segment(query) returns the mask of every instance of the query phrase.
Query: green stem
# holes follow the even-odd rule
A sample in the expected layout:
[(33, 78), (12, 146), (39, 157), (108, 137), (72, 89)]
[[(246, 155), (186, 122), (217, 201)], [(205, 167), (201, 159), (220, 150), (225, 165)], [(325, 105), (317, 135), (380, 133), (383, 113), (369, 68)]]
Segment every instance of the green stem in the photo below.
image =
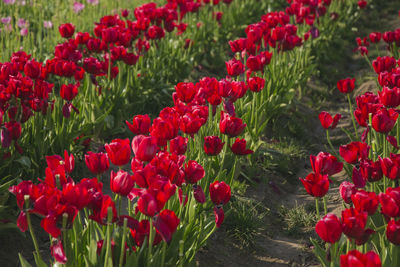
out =
[(324, 212), (326, 216), (327, 213), (327, 205), (326, 196), (324, 196), (323, 198)]
[(318, 220), (319, 218), (320, 220), (319, 205), (319, 199), (317, 198), (315, 198), (315, 206)]
[(350, 94), (347, 94), (347, 95), (349, 106), (350, 111), (353, 125), (355, 133), (355, 135), (358, 141), (358, 138), (359, 140), (357, 129), (355, 120), (353, 112), (352, 103), (350, 98)]
[(167, 243), (165, 242), (163, 242), (162, 251), (162, 256), (161, 267), (164, 267), (165, 265), (165, 263), (166, 249)]
[(147, 266), (151, 266), (152, 256), (152, 249), (153, 237), (154, 239), (153, 234), (154, 236), (153, 225), (152, 218), (150, 218), (150, 225), (149, 236), (148, 253)]
[(119, 267), (121, 267), (123, 266), (125, 249), (126, 232), (127, 230), (127, 218), (125, 218), (123, 224), (123, 233), (121, 246), (121, 250), (119, 263)]
[[(105, 262), (104, 266), (107, 267), (111, 267), (113, 266), (109, 266), (110, 261), (108, 259), (110, 255), (111, 245), (111, 225), (113, 213), (112, 212), (112, 207), (108, 208), (108, 222), (106, 232), (107, 230), (106, 243), (107, 248), (106, 246)], [(111, 262), (112, 264), (112, 260), (111, 258)]]
[(27, 209), (29, 204), (29, 195), (25, 195), (27, 196), (24, 196), (26, 209), (25, 213), (26, 213), (27, 220), (29, 231), (31, 235), (32, 240), (34, 244), (35, 249), (38, 259), (42, 260), (41, 259), (39, 248), (35, 233), (34, 234), (34, 229), (33, 229), (31, 221), (30, 214)]

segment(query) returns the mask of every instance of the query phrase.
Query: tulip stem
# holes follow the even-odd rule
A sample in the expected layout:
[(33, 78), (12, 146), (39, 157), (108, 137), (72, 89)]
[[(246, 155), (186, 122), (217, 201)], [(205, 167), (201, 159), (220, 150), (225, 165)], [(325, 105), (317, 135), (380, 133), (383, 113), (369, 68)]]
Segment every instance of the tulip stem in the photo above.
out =
[[(35, 250), (36, 252), (36, 256), (41, 260), (38, 243), (32, 225), (29, 211), (26, 208), (26, 214), (29, 231), (31, 235), (33, 243), (34, 243)], [(27, 198), (25, 198), (25, 206), (27, 207), (29, 204), (29, 197)]]
[(326, 216), (327, 213), (327, 205), (326, 196), (324, 196), (323, 198), (324, 212)]
[(107, 220), (106, 235), (107, 233), (106, 240), (106, 246), (105, 262), (104, 266), (107, 267), (112, 267), (112, 258), (111, 261), (111, 266), (108, 264), (110, 263), (109, 258), (111, 247), (111, 226), (113, 215), (112, 209), (110, 208), (108, 208)]
[(152, 252), (153, 238), (154, 240), (153, 234), (154, 236), (153, 229), (153, 222), (151, 217), (149, 221), (150, 222), (149, 239), (148, 249), (148, 253), (147, 266), (151, 266), (152, 256)]
[(119, 267), (122, 267), (123, 265), (125, 249), (126, 229), (127, 231), (127, 218), (124, 218), (123, 225), (123, 233), (121, 246), (121, 250), (119, 263)]
[(320, 220), (319, 205), (319, 200), (316, 196), (315, 201), (315, 206), (318, 220), (319, 218)]
[(354, 116), (353, 112), (352, 103), (350, 98), (350, 94), (347, 94), (347, 95), (349, 106), (351, 116), (354, 129), (356, 138), (357, 140), (359, 139), (356, 125)]

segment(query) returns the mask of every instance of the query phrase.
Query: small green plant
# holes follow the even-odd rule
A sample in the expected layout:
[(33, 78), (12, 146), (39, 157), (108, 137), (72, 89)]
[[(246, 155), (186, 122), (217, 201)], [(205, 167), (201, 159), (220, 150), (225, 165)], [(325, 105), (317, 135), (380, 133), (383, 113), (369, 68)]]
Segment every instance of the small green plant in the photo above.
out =
[(247, 248), (254, 247), (257, 234), (261, 231), (264, 224), (263, 220), (268, 213), (269, 210), (260, 203), (253, 199), (249, 199), (244, 197), (239, 197), (237, 196), (231, 199), (230, 208), (227, 214), (226, 222), (225, 222), (228, 235), (237, 241), (238, 246), (241, 248)]
[(284, 230), (286, 231), (288, 235), (296, 236), (308, 233), (312, 230), (317, 220), (316, 216), (314, 212), (307, 212), (305, 205), (299, 205), (298, 206), (296, 202), (296, 206), (292, 208), (287, 208), (283, 206), (280, 207), (278, 212), (284, 223), (283, 226)]

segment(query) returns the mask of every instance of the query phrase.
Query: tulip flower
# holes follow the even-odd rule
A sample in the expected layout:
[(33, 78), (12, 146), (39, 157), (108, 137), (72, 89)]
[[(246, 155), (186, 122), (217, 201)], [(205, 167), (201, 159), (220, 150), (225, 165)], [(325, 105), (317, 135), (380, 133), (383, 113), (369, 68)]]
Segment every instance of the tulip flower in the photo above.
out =
[(27, 61), (24, 67), (24, 71), (25, 75), (29, 77), (30, 78), (35, 79), (39, 78), (39, 77), (41, 73), (41, 63), (37, 62), (34, 60), (29, 60), (31, 61)]
[(386, 236), (389, 241), (394, 244), (398, 246), (400, 245), (400, 220), (395, 221), (393, 218), (392, 220), (390, 220), (387, 226), (386, 232)]
[(189, 160), (185, 165), (185, 171), (184, 169), (185, 175), (185, 181), (190, 184), (195, 184), (205, 176), (205, 172), (203, 167), (195, 161), (193, 160)]
[(351, 199), (353, 203), (356, 210), (360, 212), (367, 212), (370, 216), (374, 214), (376, 211), (378, 207), (379, 203), (378, 198), (375, 192), (367, 192), (363, 190), (359, 190), (351, 196)]
[(186, 103), (190, 103), (196, 95), (197, 91), (193, 83), (187, 83), (179, 82), (175, 87), (176, 92), (179, 99), (184, 102)]
[(170, 210), (164, 210), (160, 212), (160, 214), (155, 218), (154, 225), (154, 226), (159, 234), (160, 234), (163, 240), (168, 243), (171, 241), (173, 233), (175, 232), (180, 222), (180, 220), (176, 215), (174, 211)]
[(122, 166), (130, 162), (131, 150), (130, 143), (129, 139), (115, 139), (110, 143), (105, 145), (105, 148), (107, 152), (109, 158), (111, 162), (112, 163), (117, 166)]
[(354, 184), (347, 181), (343, 181), (345, 182), (342, 182), (339, 188), (339, 191), (341, 196), (345, 203), (349, 204), (353, 201), (352, 200), (351, 196), (357, 192), (357, 190)]
[(73, 35), (75, 30), (75, 26), (70, 23), (65, 23), (67, 24), (62, 24), (59, 26), (59, 30), (60, 34), (63, 38), (69, 38)]
[(55, 240), (57, 241), (53, 242), (50, 248), (51, 252), (51, 254), (58, 263), (62, 264), (66, 264), (67, 262), (67, 258), (64, 251), (63, 245), (61, 240)]
[(399, 115), (395, 110), (391, 109), (387, 110), (387, 109), (382, 108), (379, 110), (373, 115), (372, 120), (372, 126), (374, 130), (380, 133), (384, 133), (386, 134), (390, 132), (394, 126), (396, 122), (398, 115)]
[(378, 195), (379, 201), (381, 205), (381, 212), (386, 216), (395, 218), (400, 216), (400, 189), (398, 188), (387, 188), (386, 192), (385, 193), (381, 193)]
[(18, 217), (17, 221), (17, 225), (21, 232), (26, 232), (24, 231), (28, 230), (28, 225), (27, 216), (25, 212), (23, 211), (21, 211)]
[(351, 144), (345, 145), (340, 146), (339, 151), (340, 155), (346, 162), (350, 164), (354, 164), (361, 160), (369, 158), (368, 157), (368, 153), (370, 148), (366, 143), (358, 142), (352, 142)]
[(77, 84), (70, 84), (66, 85), (64, 84), (61, 86), (60, 93), (61, 98), (67, 101), (71, 101), (75, 98), (78, 93), (78, 89), (80, 85), (79, 81)]
[(364, 179), (370, 182), (374, 182), (378, 181), (382, 179), (383, 175), (380, 162), (379, 160), (375, 162), (372, 161), (368, 159), (367, 159), (360, 161), (360, 172)]
[(205, 203), (205, 201), (206, 201), (204, 192), (201, 186), (194, 184), (193, 187), (193, 195), (196, 201), (201, 204)]
[(308, 194), (314, 197), (321, 197), (325, 196), (329, 189), (329, 182), (328, 175), (324, 175), (317, 173), (310, 173), (305, 179), (299, 178), (303, 184)]
[(338, 161), (336, 157), (326, 152), (320, 152), (317, 156), (311, 155), (310, 156), (310, 161), (312, 168), (315, 173), (319, 173), (319, 174), (331, 176), (342, 171), (343, 167), (343, 163), (339, 162)]
[(366, 185), (366, 181), (362, 175), (361, 174), (360, 170), (355, 167), (353, 167), (352, 176), (352, 181), (356, 188), (364, 188)]
[(228, 185), (224, 182), (222, 182), (216, 181), (211, 184), (210, 185), (209, 189), (210, 191), (210, 195), (211, 199), (215, 205), (223, 205), (229, 202), (231, 195), (231, 190), (229, 185)]
[(319, 119), (323, 128), (326, 129), (335, 129), (341, 117), (341, 114), (336, 114), (332, 119), (332, 117), (328, 112), (322, 111), (319, 115)]
[(349, 251), (346, 255), (341, 255), (340, 258), (340, 266), (343, 267), (355, 267), (353, 266), (362, 267), (380, 267), (382, 266), (381, 261), (378, 254), (377, 255), (374, 251), (370, 251), (364, 254), (356, 250), (351, 250), (353, 251)]
[(85, 156), (85, 161), (86, 165), (91, 172), (95, 174), (100, 174), (106, 172), (109, 168), (109, 164), (110, 166), (108, 155), (105, 153), (94, 153), (89, 151)]
[(133, 119), (132, 123), (126, 121), (126, 124), (131, 132), (136, 135), (144, 134), (148, 134), (151, 123), (151, 119), (150, 119), (149, 115), (145, 114), (146, 115), (137, 115), (133, 117)]
[(323, 217), (323, 218), (319, 220), (315, 227), (315, 229), (319, 237), (326, 242), (330, 243), (332, 244), (337, 242), (340, 238), (342, 234), (342, 227), (340, 222), (336, 215), (332, 213), (328, 213), (328, 214)]
[(395, 87), (392, 89), (386, 86), (384, 86), (382, 90), (383, 91), (378, 91), (378, 94), (380, 102), (381, 103), (386, 107), (389, 108), (394, 108), (400, 105), (400, 89), (399, 87)]
[(235, 142), (233, 143), (231, 147), (230, 147), (232, 152), (237, 155), (246, 155), (254, 153), (254, 151), (249, 149), (246, 149), (246, 140), (244, 139), (236, 138)]
[(378, 43), (381, 39), (381, 33), (379, 32), (373, 32), (369, 34), (369, 38), (372, 43)]
[(225, 143), (223, 143), (221, 139), (217, 136), (207, 136), (205, 137), (204, 138), (204, 150), (206, 154), (211, 156), (218, 155), (221, 151)]
[(395, 180), (399, 179), (400, 177), (400, 155), (390, 153), (390, 158), (383, 158), (383, 159), (379, 157), (379, 160), (382, 171), (384, 175), (390, 179)]
[(187, 138), (180, 136), (178, 136), (171, 140), (170, 139), (169, 147), (170, 153), (180, 155), (182, 155), (186, 153), (188, 140)]
[(228, 75), (234, 77), (239, 75), (243, 73), (245, 69), (243, 64), (240, 60), (232, 59), (225, 63)]
[(337, 87), (341, 93), (346, 94), (350, 93), (354, 90), (355, 86), (355, 79), (353, 78), (345, 78), (347, 79), (339, 80), (337, 83)]
[(116, 173), (113, 171), (111, 171), (110, 181), (110, 185), (111, 191), (122, 196), (127, 196), (130, 192), (131, 190), (134, 186), (134, 181), (133, 177), (126, 172), (121, 170)]
[(349, 208), (342, 211), (342, 216), (341, 218), (343, 233), (347, 236), (351, 238), (357, 239), (361, 239), (363, 236), (365, 231), (365, 227), (367, 222), (368, 214), (367, 212), (360, 212), (353, 208)]
[(216, 227), (220, 227), (224, 220), (224, 212), (222, 207), (220, 206), (214, 206), (213, 210), (215, 217)]
[(150, 136), (138, 135), (132, 139), (132, 149), (135, 156), (138, 160), (145, 161), (151, 161), (155, 155), (156, 155), (158, 150), (157, 141), (154, 137)]
[(246, 126), (247, 125), (243, 123), (242, 119), (232, 116), (230, 116), (222, 111), (221, 112), (221, 119), (219, 125), (220, 129), (220, 133), (228, 135), (230, 137), (235, 137), (241, 134)]
[(248, 79), (247, 84), (249, 89), (254, 92), (259, 92), (264, 89), (265, 84), (265, 80), (263, 78), (257, 77), (252, 77)]

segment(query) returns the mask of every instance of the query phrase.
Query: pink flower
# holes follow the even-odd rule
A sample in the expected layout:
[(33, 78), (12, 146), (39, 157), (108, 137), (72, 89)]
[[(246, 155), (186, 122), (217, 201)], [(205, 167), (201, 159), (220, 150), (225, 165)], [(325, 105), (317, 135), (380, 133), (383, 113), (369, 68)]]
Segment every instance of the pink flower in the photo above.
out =
[(53, 25), (51, 21), (43, 21), (43, 27), (48, 29), (53, 27)]
[(85, 5), (79, 2), (74, 2), (73, 7), (73, 11), (78, 14), (80, 12), (85, 8)]

